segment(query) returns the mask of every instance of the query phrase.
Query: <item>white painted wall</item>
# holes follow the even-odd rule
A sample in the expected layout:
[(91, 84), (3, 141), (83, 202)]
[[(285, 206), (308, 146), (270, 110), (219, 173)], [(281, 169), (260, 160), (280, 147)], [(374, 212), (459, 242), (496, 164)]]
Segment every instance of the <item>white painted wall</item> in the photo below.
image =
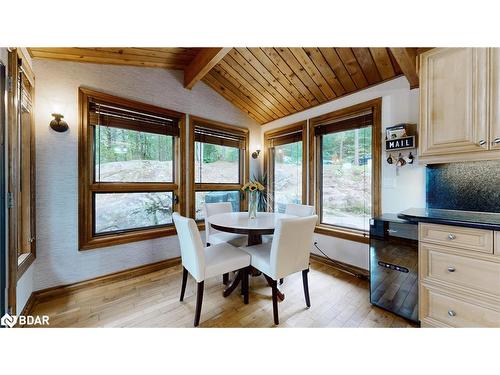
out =
[[(318, 106), (271, 122), (262, 127), (262, 133), (283, 126), (308, 119), (376, 98), (382, 97), (382, 129), (400, 123), (418, 123), (419, 99), (419, 89), (410, 90), (408, 82), (404, 76), (396, 79)], [(385, 162), (385, 152), (383, 152), (382, 163), (382, 213), (396, 213), (411, 207), (425, 207), (425, 168), (418, 165), (418, 159), (411, 165), (407, 165), (397, 170), (394, 165), (390, 165)], [(331, 258), (363, 268), (368, 269), (369, 260), (368, 245), (358, 243), (333, 237), (316, 234), (316, 239), (320, 248)], [(381, 138), (385, 140), (385, 132)]]
[[(231, 124), (250, 128), (251, 150), (260, 142), (260, 126), (214, 91), (200, 81), (193, 90), (185, 90), (182, 85), (183, 72), (152, 68), (130, 67), (42, 60), (34, 60), (33, 67), (36, 78), (36, 105), (35, 120), (37, 136), (36, 148), (37, 166), (37, 254), (34, 278), (35, 290), (75, 282), (174, 257), (179, 255), (178, 240), (175, 236), (80, 252), (78, 248), (78, 223), (77, 219), (78, 203), (78, 169), (77, 165), (78, 151), (78, 87), (81, 86), (191, 114)], [(62, 112), (71, 129), (65, 133), (56, 133), (48, 127), (53, 111)], [(251, 161), (251, 174), (258, 170), (259, 164)]]

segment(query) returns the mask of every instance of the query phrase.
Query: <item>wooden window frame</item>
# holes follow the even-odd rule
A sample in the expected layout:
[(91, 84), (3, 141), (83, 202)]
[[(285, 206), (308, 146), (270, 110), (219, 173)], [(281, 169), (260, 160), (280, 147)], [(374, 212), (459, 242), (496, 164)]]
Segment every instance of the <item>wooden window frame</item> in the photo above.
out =
[[(249, 129), (235, 126), (212, 120), (189, 115), (189, 137), (188, 141), (189, 147), (189, 153), (188, 157), (189, 167), (189, 205), (188, 212), (191, 218), (195, 219), (196, 191), (229, 191), (240, 190), (244, 183), (248, 181), (249, 177)], [(240, 157), (240, 175), (241, 179), (239, 184), (224, 184), (202, 183), (195, 183), (195, 128), (198, 123), (203, 127), (235, 134), (244, 138), (245, 146), (242, 153), (244, 157)], [(247, 198), (245, 193), (240, 201), (240, 210), (246, 210), (247, 204)], [(199, 219), (197, 223), (200, 230), (204, 230), (204, 222)]]
[[(79, 92), (79, 222), (79, 250), (86, 250), (173, 235), (177, 234), (173, 224), (150, 228), (144, 228), (118, 233), (103, 234), (95, 235), (93, 231), (93, 202), (92, 195), (97, 192), (108, 193), (125, 193), (174, 191), (174, 202), (173, 211), (184, 214), (184, 190), (185, 142), (184, 138), (185, 120), (185, 114), (160, 107), (103, 93), (80, 87)], [(89, 122), (88, 102), (90, 98), (137, 110), (166, 115), (178, 119), (179, 135), (174, 141), (174, 181), (170, 183), (139, 183), (94, 182), (94, 171), (92, 127)]]
[[(27, 59), (20, 48), (15, 48), (9, 55), (9, 78), (11, 82), (10, 92), (8, 96), (8, 108), (9, 118), (8, 123), (9, 151), (9, 168), (8, 189), (11, 201), (14, 205), (9, 210), (9, 259), (13, 260), (10, 268), (13, 282), (17, 282), (36, 258), (36, 164), (35, 141), (34, 100), (35, 78)], [(30, 86), (32, 105), (30, 116), (30, 210), (31, 247), (29, 252), (21, 251), (28, 254), (19, 264), (20, 245), (22, 241), (22, 226), (21, 180), (22, 167), (21, 150), (22, 149), (19, 129), (20, 125), (18, 121), (19, 117), (18, 103), (20, 99), (18, 89), (18, 78), (20, 74), (27, 80)]]
[[(8, 145), (7, 152), (8, 172), (6, 186), (8, 193), (8, 270), (8, 308), (12, 313), (16, 313), (17, 293), (17, 283), (36, 258), (36, 166), (34, 109), (35, 101), (35, 77), (26, 57), (20, 48), (15, 48), (8, 54), (8, 66), (7, 73), (10, 83), (7, 98), (7, 133)], [(29, 82), (32, 102), (32, 110), (30, 114), (30, 212), (31, 245), (29, 252), (21, 252), (28, 254), (19, 264), (20, 245), (22, 242), (22, 211), (20, 178), (22, 169), (19, 125), (19, 103), (18, 78), (20, 74)]]
[[(274, 177), (271, 166), (272, 162), (271, 157), (271, 152), (270, 152), (272, 140), (288, 134), (301, 132), (302, 144), (302, 204), (307, 204), (307, 149), (308, 145), (307, 136), (307, 121), (305, 120), (300, 122), (292, 124), (272, 130), (268, 131), (264, 133), (264, 172), (267, 176), (268, 179), (267, 184), (267, 189), (272, 195), (274, 201), (273, 181)], [(272, 211), (273, 207), (267, 206), (268, 211)]]
[[(376, 216), (380, 214), (381, 202), (381, 156), (382, 129), (381, 122), (382, 98), (378, 98), (358, 104), (329, 113), (310, 119), (309, 124), (309, 203), (314, 204), (319, 214), (321, 209), (321, 193), (318, 181), (319, 169), (321, 165), (320, 160), (319, 145), (319, 137), (315, 136), (315, 127), (326, 124), (327, 123), (350, 115), (361, 111), (371, 110), (373, 114), (372, 135), (372, 207), (373, 215)], [(351, 229), (320, 223), (318, 216), (318, 223), (315, 229), (316, 233), (332, 236), (363, 243), (369, 243), (369, 233), (366, 231)]]

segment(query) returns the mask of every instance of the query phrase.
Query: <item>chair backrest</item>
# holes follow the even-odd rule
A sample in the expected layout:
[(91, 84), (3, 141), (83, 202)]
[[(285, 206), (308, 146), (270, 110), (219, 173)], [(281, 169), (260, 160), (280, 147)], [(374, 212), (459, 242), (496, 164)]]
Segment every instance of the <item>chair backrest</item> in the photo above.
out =
[(204, 207), (205, 233), (206, 238), (208, 243), (209, 236), (214, 234), (220, 232), (220, 231), (213, 229), (208, 222), (208, 217), (218, 214), (223, 213), (228, 213), (232, 212), (232, 206), (231, 202), (218, 202), (216, 203), (205, 203)]
[(310, 252), (312, 246), (314, 229), (318, 218), (316, 215), (305, 217), (287, 218), (279, 219), (275, 230), (270, 255), (270, 261), (271, 277), (276, 280), (294, 273), (308, 268)]
[(195, 221), (193, 219), (184, 217), (177, 213), (173, 213), (173, 219), (176, 229), (180, 245), (182, 264), (196, 280), (198, 282), (203, 281), (205, 274), (205, 255), (204, 248), (198, 228)]
[(314, 206), (297, 204), (287, 204), (285, 210), (285, 214), (287, 214), (301, 217), (310, 216), (314, 214)]

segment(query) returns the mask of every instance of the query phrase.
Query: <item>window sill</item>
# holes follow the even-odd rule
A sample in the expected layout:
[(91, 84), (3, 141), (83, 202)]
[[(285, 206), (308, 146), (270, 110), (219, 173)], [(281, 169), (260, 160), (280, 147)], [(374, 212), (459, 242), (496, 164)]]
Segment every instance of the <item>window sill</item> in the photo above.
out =
[(17, 279), (18, 281), (35, 260), (35, 255), (32, 253), (30, 253), (25, 256), (24, 255), (20, 255), (24, 257), (23, 258), (19, 263), (18, 261), (17, 275)]
[(324, 225), (317, 225), (315, 229), (315, 233), (317, 233), (330, 236), (348, 240), (356, 242), (368, 244), (369, 242), (369, 235), (367, 232), (336, 228), (338, 227), (331, 227)]
[(89, 239), (85, 240), (80, 239), (79, 250), (82, 251), (90, 250), (100, 248), (135, 242), (152, 239), (169, 236), (176, 235), (176, 231), (174, 226), (168, 226), (170, 227), (136, 231), (127, 233), (93, 237)]

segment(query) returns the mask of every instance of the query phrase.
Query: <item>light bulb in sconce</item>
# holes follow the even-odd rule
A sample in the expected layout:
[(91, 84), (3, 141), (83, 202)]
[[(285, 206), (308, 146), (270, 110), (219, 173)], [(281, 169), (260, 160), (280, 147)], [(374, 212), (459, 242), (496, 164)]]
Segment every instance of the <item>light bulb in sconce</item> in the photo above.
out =
[(257, 159), (258, 158), (261, 151), (261, 146), (259, 145), (257, 145), (256, 149), (257, 150), (252, 153), (252, 157), (253, 159)]
[(64, 117), (62, 114), (58, 113), (51, 113), (54, 118), (49, 124), (51, 128), (57, 132), (64, 132), (68, 130), (69, 128), (68, 123), (67, 125), (66, 121), (62, 120)]

